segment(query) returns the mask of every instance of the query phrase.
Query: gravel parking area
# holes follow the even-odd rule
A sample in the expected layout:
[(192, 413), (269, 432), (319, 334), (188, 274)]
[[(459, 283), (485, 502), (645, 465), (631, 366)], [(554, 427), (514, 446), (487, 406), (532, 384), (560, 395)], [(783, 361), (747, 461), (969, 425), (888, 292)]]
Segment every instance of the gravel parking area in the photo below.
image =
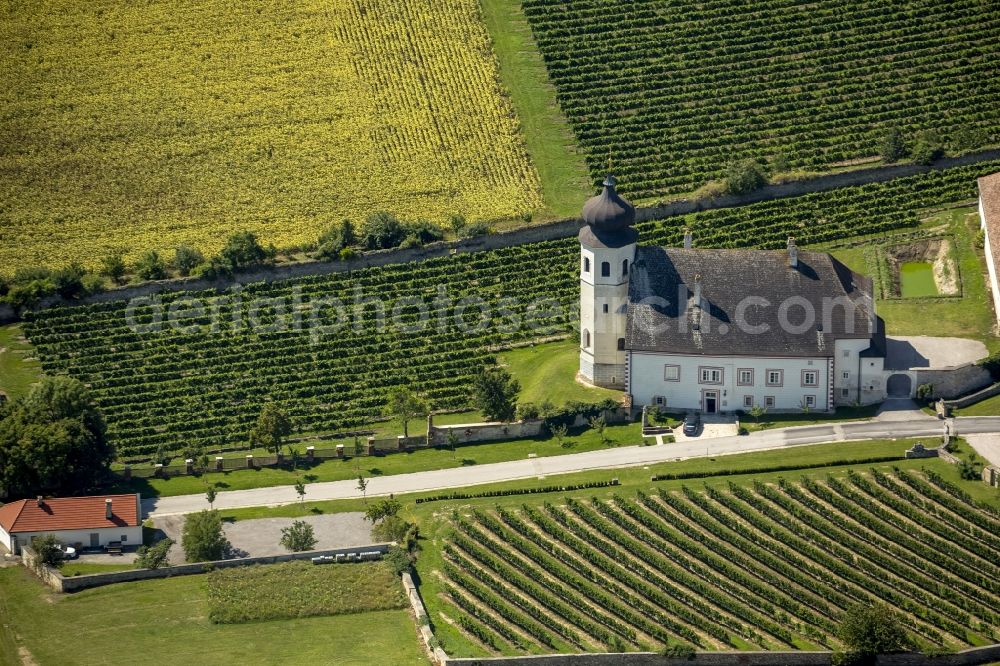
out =
[[(360, 511), (326, 515), (317, 515), (298, 518), (271, 518), (246, 520), (223, 524), (225, 533), (238, 556), (263, 556), (283, 554), (288, 552), (280, 543), (281, 529), (289, 526), (296, 520), (304, 520), (313, 526), (317, 542), (316, 549), (323, 549), (366, 545), (372, 543), (371, 525)], [(172, 515), (154, 519), (154, 525), (176, 543), (170, 550), (169, 560), (173, 564), (185, 563), (180, 544), (184, 521), (184, 515)]]

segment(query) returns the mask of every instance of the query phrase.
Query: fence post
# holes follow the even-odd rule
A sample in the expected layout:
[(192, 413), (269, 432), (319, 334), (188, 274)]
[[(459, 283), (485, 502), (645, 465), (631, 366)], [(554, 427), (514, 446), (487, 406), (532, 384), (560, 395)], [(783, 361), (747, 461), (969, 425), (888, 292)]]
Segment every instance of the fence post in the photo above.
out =
[(224, 460), (223, 456), (215, 456), (215, 467), (216, 471), (221, 472), (224, 470)]
[(396, 451), (402, 451), (407, 448), (407, 444), (406, 439), (403, 435), (399, 435), (396, 439)]
[(375, 451), (375, 437), (367, 437), (367, 455), (373, 456)]
[(249, 468), (254, 468), (254, 456), (251, 454), (247, 454), (246, 457), (246, 467)]
[(337, 444), (336, 447), (336, 454), (337, 458), (343, 458), (344, 456), (344, 445), (342, 444)]
[(193, 459), (185, 459), (185, 475), (193, 475), (194, 471), (193, 466)]
[(155, 470), (154, 475), (157, 477), (166, 477), (163, 471), (163, 467), (164, 467), (162, 463), (155, 463)]
[(308, 461), (311, 462), (314, 460), (315, 454), (315, 446), (307, 446), (306, 449), (306, 456)]

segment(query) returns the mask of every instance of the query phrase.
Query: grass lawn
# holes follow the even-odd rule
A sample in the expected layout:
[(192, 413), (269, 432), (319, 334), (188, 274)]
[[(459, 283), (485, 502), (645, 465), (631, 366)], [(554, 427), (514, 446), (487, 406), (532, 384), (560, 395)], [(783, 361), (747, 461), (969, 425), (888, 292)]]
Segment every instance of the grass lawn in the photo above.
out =
[(13, 324), (0, 327), (0, 391), (5, 392), (11, 400), (25, 395), (33, 384), (39, 381), (42, 372), (40, 364), (34, 356), (34, 348), (24, 339), (21, 325)]
[(205, 575), (198, 575), (112, 585), (65, 595), (54, 595), (23, 567), (0, 568), (0, 603), (5, 609), (0, 643), (8, 645), (16, 638), (40, 666), (72, 664), (109, 665), (121, 663), (125, 653), (130, 664), (188, 663), (205, 665), (260, 664), (310, 664), (325, 663), (369, 665), (376, 654), (379, 662), (405, 665), (426, 664), (408, 609), (233, 625), (216, 625), (209, 622)]
[(968, 407), (954, 410), (953, 415), (958, 416), (993, 416), (1000, 415), (1000, 396), (995, 396), (981, 401)]
[(777, 414), (765, 414), (757, 421), (751, 415), (744, 415), (739, 423), (750, 431), (764, 430), (768, 429), (821, 424), (830, 421), (852, 421), (865, 420), (874, 417), (878, 410), (878, 404), (860, 407), (840, 407), (832, 414), (820, 412)]
[[(1000, 340), (992, 333), (995, 321), (991, 305), (991, 297), (984, 278), (986, 271), (981, 250), (974, 245), (979, 226), (979, 217), (974, 207), (960, 207), (937, 212), (925, 219), (921, 225), (922, 229), (951, 234), (955, 241), (954, 252), (958, 262), (962, 285), (962, 298), (918, 298), (877, 300), (877, 312), (885, 320), (887, 333), (891, 335), (920, 335), (974, 338), (984, 341), (991, 352), (1000, 349)], [(834, 255), (855, 271), (870, 275), (861, 247), (832, 250)], [(891, 236), (872, 239), (873, 243), (891, 241)]]
[(75, 561), (69, 561), (62, 564), (59, 568), (60, 573), (65, 577), (69, 577), (102, 573), (109, 573), (118, 571), (129, 570), (136, 568), (134, 564), (125, 562), (118, 564), (105, 564)]
[(555, 90), (549, 80), (545, 64), (536, 45), (519, 0), (483, 0), (480, 4), (484, 21), (490, 34), (499, 65), (500, 76), (517, 113), (527, 150), (540, 179), (544, 204), (548, 215), (558, 217), (576, 217), (584, 200), (596, 192), (573, 133), (556, 101)]
[(517, 348), (500, 354), (498, 359), (522, 385), (519, 402), (540, 404), (546, 400), (559, 407), (570, 401), (597, 402), (609, 398), (620, 401), (624, 394), (620, 391), (585, 386), (574, 380), (579, 369), (579, 348), (575, 339), (570, 339)]
[(142, 493), (144, 497), (167, 496), (204, 493), (209, 483), (221, 490), (233, 490), (294, 484), (300, 478), (308, 483), (352, 479), (362, 474), (368, 477), (450, 468), (459, 469), (466, 466), (522, 459), (533, 453), (539, 457), (581, 452), (619, 445), (642, 444), (640, 424), (607, 426), (605, 434), (610, 441), (607, 445), (602, 443), (598, 434), (589, 428), (573, 429), (561, 447), (555, 439), (550, 437), (458, 446), (454, 452), (444, 448), (420, 450), (408, 453), (395, 453), (383, 456), (327, 461), (306, 470), (295, 471), (272, 468), (236, 471), (195, 476), (181, 476), (168, 479), (137, 479), (114, 486), (117, 491)]

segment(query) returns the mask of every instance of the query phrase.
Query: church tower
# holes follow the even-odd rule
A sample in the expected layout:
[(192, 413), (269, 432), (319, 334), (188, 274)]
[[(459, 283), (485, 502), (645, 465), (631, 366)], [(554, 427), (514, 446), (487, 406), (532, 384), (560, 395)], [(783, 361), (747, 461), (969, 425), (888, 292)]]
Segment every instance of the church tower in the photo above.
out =
[(624, 389), (626, 385), (626, 365), (625, 334), (630, 272), (635, 258), (638, 234), (633, 225), (635, 218), (635, 207), (616, 192), (616, 179), (608, 174), (601, 193), (587, 201), (582, 212), (583, 226), (578, 235), (581, 246), (580, 279), (580, 373), (583, 378), (597, 386)]

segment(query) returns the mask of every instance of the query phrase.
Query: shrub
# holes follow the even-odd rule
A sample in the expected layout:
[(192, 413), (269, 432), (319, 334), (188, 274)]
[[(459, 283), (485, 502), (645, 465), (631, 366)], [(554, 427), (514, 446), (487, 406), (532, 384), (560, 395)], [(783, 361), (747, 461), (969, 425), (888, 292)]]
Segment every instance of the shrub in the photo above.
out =
[(282, 534), (280, 541), (281, 545), (292, 552), (299, 552), (311, 550), (315, 548), (317, 541), (315, 535), (313, 526), (305, 521), (301, 520), (296, 520), (288, 527), (282, 528), (281, 532)]
[(317, 252), (319, 258), (330, 260), (341, 258), (341, 252), (357, 243), (357, 235), (350, 219), (345, 219), (338, 223), (330, 226), (319, 237)]
[(274, 258), (276, 253), (272, 247), (266, 249), (262, 247), (253, 232), (244, 232), (232, 233), (219, 255), (232, 270), (238, 270), (257, 265)]
[(413, 238), (421, 245), (442, 240), (444, 237), (444, 232), (440, 227), (427, 221), (419, 221), (405, 226), (408, 239)]
[(911, 640), (905, 629), (901, 616), (887, 605), (878, 602), (871, 604), (857, 604), (849, 608), (842, 617), (838, 633), (840, 639), (849, 650), (864, 655), (875, 655), (902, 651), (911, 645)]
[(396, 217), (385, 211), (372, 214), (367, 217), (362, 227), (361, 239), (364, 246), (369, 249), (387, 249), (399, 246), (407, 235), (407, 230)]
[(660, 654), (668, 658), (676, 659), (693, 660), (695, 657), (695, 649), (691, 645), (679, 643), (665, 645)]
[(403, 506), (400, 501), (391, 497), (372, 503), (366, 510), (366, 519), (372, 522), (373, 524), (381, 520), (391, 517), (396, 516)]
[(752, 159), (748, 159), (728, 165), (725, 180), (726, 188), (729, 193), (737, 195), (752, 192), (765, 186), (768, 182), (767, 176), (759, 163)]
[(390, 547), (383, 559), (389, 566), (394, 575), (398, 576), (405, 572), (411, 572), (413, 561), (410, 554), (403, 548), (394, 545)]
[(120, 282), (126, 271), (126, 265), (121, 253), (116, 253), (104, 257), (101, 261), (101, 268), (99, 273), (111, 279), (115, 282)]
[(518, 404), (516, 408), (516, 417), (520, 420), (533, 420), (539, 418), (540, 414), (540, 409), (535, 403), (528, 403)]
[(934, 392), (934, 386), (930, 383), (925, 383), (918, 386), (916, 392), (916, 397), (918, 400), (927, 401), (931, 400)]
[(408, 532), (413, 526), (413, 524), (405, 521), (396, 515), (391, 515), (386, 517), (375, 525), (372, 530), (372, 534), (377, 540), (385, 542), (403, 542), (406, 538)]
[(144, 545), (139, 547), (137, 551), (137, 557), (135, 563), (138, 568), (157, 569), (166, 564), (169, 551), (174, 542), (168, 538), (164, 538), (157, 542), (153, 545), (148, 547)]
[(921, 165), (928, 165), (943, 156), (944, 152), (943, 148), (943, 144), (940, 138), (936, 133), (930, 132), (923, 132), (917, 139), (911, 152), (911, 156), (914, 162)]
[(176, 248), (173, 263), (180, 275), (187, 276), (191, 274), (193, 270), (204, 262), (204, 255), (198, 250), (190, 245), (182, 244)]
[(465, 227), (462, 232), (462, 236), (466, 238), (471, 238), (488, 235), (492, 233), (492, 229), (487, 222), (479, 221)]
[(54, 534), (43, 534), (43, 535), (32, 538), (31, 545), (37, 556), (36, 566), (44, 565), (54, 567), (58, 566), (61, 562), (63, 558), (63, 553), (61, 544)]
[(218, 512), (214, 510), (204, 510), (196, 513), (189, 514), (185, 521), (182, 534), (182, 545), (187, 561), (192, 562), (212, 561), (222, 559), (228, 550), (230, 545), (223, 532), (221, 518)]
[(906, 147), (901, 133), (898, 128), (893, 127), (886, 131), (881, 141), (879, 150), (880, 156), (885, 162), (890, 163), (896, 162), (906, 155)]
[(144, 280), (159, 280), (167, 277), (166, 264), (155, 250), (148, 250), (140, 257), (135, 266), (135, 272), (138, 277)]

